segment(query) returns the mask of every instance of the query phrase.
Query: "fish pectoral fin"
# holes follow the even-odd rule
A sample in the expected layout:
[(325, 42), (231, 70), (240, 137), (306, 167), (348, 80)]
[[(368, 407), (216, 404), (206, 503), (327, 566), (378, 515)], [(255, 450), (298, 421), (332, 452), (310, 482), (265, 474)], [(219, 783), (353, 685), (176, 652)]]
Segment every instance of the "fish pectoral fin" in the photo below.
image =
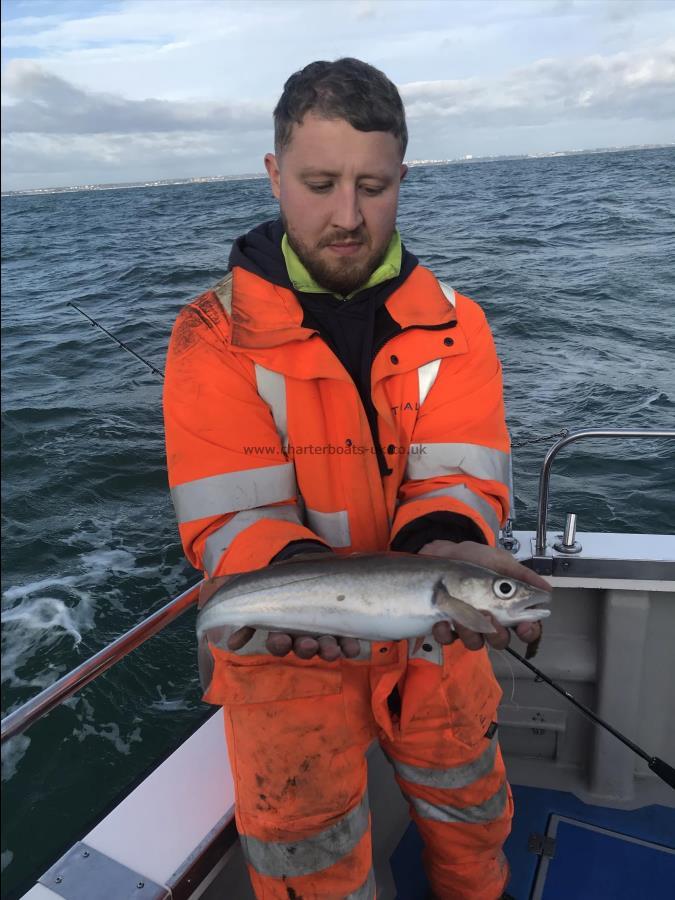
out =
[(443, 584), (439, 583), (435, 588), (434, 595), (434, 600), (438, 609), (448, 614), (448, 619), (474, 631), (481, 633), (496, 633), (496, 629), (490, 620), (477, 609), (461, 600), (451, 595)]

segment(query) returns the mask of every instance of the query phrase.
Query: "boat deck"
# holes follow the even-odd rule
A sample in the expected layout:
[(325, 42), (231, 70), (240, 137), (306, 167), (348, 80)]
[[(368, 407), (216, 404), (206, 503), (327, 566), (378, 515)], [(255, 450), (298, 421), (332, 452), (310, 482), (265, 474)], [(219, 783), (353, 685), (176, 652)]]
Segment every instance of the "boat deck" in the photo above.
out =
[[(675, 809), (656, 805), (630, 810), (619, 810), (584, 803), (569, 793), (512, 784), (515, 808), (512, 832), (504, 848), (513, 874), (507, 890), (516, 900), (671, 900), (675, 894)], [(422, 841), (415, 826), (411, 823), (391, 859), (391, 866), (397, 890), (397, 900), (427, 900), (428, 886), (421, 864)], [(538, 838), (551, 838), (546, 844)]]

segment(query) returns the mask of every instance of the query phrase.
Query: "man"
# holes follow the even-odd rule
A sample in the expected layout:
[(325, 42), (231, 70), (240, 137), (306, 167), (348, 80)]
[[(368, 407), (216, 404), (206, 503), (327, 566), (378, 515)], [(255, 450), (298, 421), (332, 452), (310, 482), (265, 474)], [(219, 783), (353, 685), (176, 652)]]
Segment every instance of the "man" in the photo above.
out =
[[(166, 373), (165, 408), (169, 473), (182, 539), (188, 559), (210, 577), (249, 570), (304, 553), (404, 550), (473, 561), (547, 589), (547, 584), (495, 546), (496, 532), (508, 515), (508, 436), (504, 420), (500, 367), (485, 318), (476, 304), (441, 284), (402, 246), (395, 224), (407, 135), (403, 106), (395, 86), (379, 71), (356, 59), (312, 63), (289, 79), (275, 111), (275, 153), (264, 157), (273, 192), (280, 202), (281, 221), (265, 223), (235, 242), (226, 278), (183, 310), (173, 332)], [(231, 634), (227, 646), (211, 646), (215, 666), (204, 699), (223, 705), (237, 801), (237, 822), (257, 897), (329, 900), (374, 897), (364, 753), (376, 737), (389, 757), (425, 842), (425, 864), (435, 897), (491, 900), (501, 896), (509, 874), (501, 848), (509, 830), (513, 804), (495, 734), (500, 693), (479, 634), (441, 622), (423, 642), (365, 643), (343, 638), (261, 634), (248, 627)], [(539, 640), (539, 623), (524, 623), (516, 631), (526, 643)], [(489, 643), (501, 649), (510, 637), (500, 625)]]

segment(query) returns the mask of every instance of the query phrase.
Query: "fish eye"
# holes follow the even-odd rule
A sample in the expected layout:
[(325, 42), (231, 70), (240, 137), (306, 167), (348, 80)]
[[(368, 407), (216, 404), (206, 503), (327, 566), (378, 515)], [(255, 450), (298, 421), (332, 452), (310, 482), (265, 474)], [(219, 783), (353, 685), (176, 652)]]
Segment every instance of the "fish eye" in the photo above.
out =
[(502, 599), (510, 599), (515, 595), (517, 588), (513, 582), (506, 579), (496, 579), (493, 583), (493, 589), (495, 594)]

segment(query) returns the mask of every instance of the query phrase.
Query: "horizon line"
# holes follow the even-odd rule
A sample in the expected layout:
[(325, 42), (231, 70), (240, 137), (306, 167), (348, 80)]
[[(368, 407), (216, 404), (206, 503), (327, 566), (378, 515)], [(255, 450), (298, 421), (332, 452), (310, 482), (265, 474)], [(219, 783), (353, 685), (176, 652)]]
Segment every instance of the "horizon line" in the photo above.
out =
[[(114, 190), (150, 187), (161, 187), (235, 180), (255, 180), (268, 177), (264, 171), (259, 173), (243, 173), (224, 175), (178, 176), (171, 178), (129, 182), (106, 182), (38, 188), (26, 188), (0, 191), (0, 196), (9, 196), (60, 193), (72, 193), (99, 190)], [(561, 157), (574, 155), (595, 154), (628, 151), (675, 148), (675, 141), (669, 143), (629, 145), (607, 147), (506, 154), (478, 156), (471, 154), (466, 154), (461, 157), (442, 159), (426, 159), (404, 160), (405, 164), (410, 167), (426, 165), (449, 165), (467, 163)]]

